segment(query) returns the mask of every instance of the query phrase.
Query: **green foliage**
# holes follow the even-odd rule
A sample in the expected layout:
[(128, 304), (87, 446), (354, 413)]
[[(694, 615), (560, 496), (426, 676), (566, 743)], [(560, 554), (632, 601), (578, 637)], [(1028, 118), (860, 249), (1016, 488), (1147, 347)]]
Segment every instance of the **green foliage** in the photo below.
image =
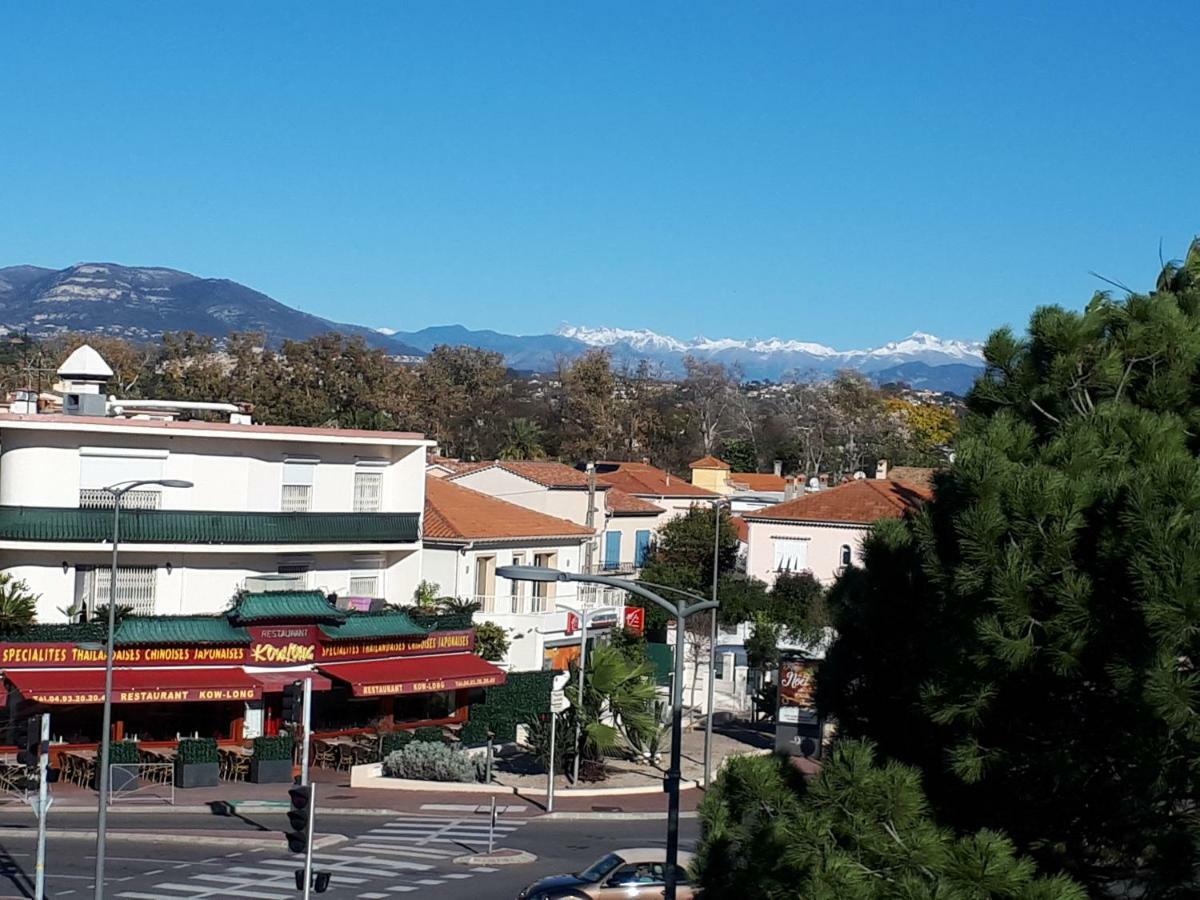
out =
[(485, 660), (494, 661), (503, 660), (510, 646), (510, 642), (507, 631), (502, 627), (492, 622), (484, 622), (475, 626), (476, 643), (474, 652)]
[(436, 742), (418, 740), (388, 754), (383, 760), (382, 771), (388, 777), (443, 782), (474, 782), (479, 780), (478, 764), (466, 751), (452, 747), (440, 741)]
[(1171, 290), (1117, 301), (1099, 294), (1081, 315), (1052, 307), (1034, 312), (1026, 339), (998, 330), (985, 345), (989, 369), (971, 394), (956, 447), (956, 462), (938, 481), (937, 498), (911, 521), (881, 523), (866, 544), (865, 567), (846, 572), (829, 599), (838, 638), (819, 674), (819, 703), (839, 720), (843, 734), (872, 737), (888, 755), (920, 766), (941, 814), (953, 826), (1001, 828), (1049, 869), (1068, 871), (1097, 895), (1122, 891), (1149, 899), (1199, 894), (1200, 821), (1195, 814), (1200, 774), (1200, 536), (1200, 290), (1195, 274), (1172, 269), (1162, 282)]
[(440, 596), (440, 585), (423, 579), (419, 583), (414, 592), (414, 600), (418, 608), (424, 610), (432, 610), (436, 608), (438, 600)]
[(577, 752), (581, 757), (581, 773), (585, 766), (592, 777), (603, 778), (605, 757), (647, 745), (657, 732), (654, 704), (656, 690), (649, 664), (633, 665), (620, 651), (608, 646), (599, 646), (588, 655), (581, 704), (576, 667), (565, 691), (571, 705), (563, 715), (564, 724), (572, 740), (576, 730), (576, 721), (582, 720), (580, 744), (567, 753), (571, 760)]
[(424, 726), (416, 728), (413, 732), (413, 741), (420, 742), (445, 743), (446, 739), (445, 733), (442, 728), (435, 726)]
[(291, 735), (286, 734), (275, 736), (261, 736), (253, 739), (253, 757), (261, 761), (272, 761), (293, 760), (295, 750), (295, 742)]
[(5, 633), (30, 626), (35, 619), (38, 595), (33, 594), (24, 580), (18, 579), (8, 572), (0, 572), (0, 633)]
[(939, 897), (966, 900), (1085, 900), (1084, 890), (1064, 877), (1038, 878), (1032, 861), (1017, 854), (1011, 841), (999, 833), (985, 830), (958, 838), (934, 822), (916, 770), (896, 763), (879, 764), (869, 742), (847, 741), (839, 744), (816, 778), (808, 785), (788, 761), (778, 757), (745, 756), (731, 758), (700, 805), (702, 836), (694, 868), (706, 896), (789, 900), (800, 897), (816, 900), (934, 900)]
[(460, 737), (464, 744), (477, 745), (486, 742), (488, 729), (494, 732), (496, 741), (511, 742), (516, 740), (517, 725), (531, 726), (549, 713), (550, 696), (554, 671), (508, 672), (505, 684), (485, 688), (483, 701), (470, 705), (468, 722), (461, 728)]
[(778, 648), (782, 635), (782, 627), (773, 621), (763, 612), (756, 612), (751, 632), (745, 642), (748, 666), (760, 670), (774, 669), (778, 667), (780, 652)]
[(739, 438), (726, 441), (720, 454), (720, 458), (729, 464), (733, 473), (754, 473), (758, 471), (759, 459), (754, 443), (749, 440)]
[(498, 455), (500, 459), (511, 460), (535, 460), (544, 459), (547, 455), (544, 448), (545, 436), (541, 427), (535, 422), (523, 417), (518, 417), (509, 421), (504, 434), (503, 443)]
[(623, 626), (610, 632), (609, 645), (620, 653), (633, 665), (640, 665), (648, 663), (647, 641), (644, 635)]
[(112, 742), (109, 746), (109, 762), (113, 764), (137, 764), (140, 760), (137, 741), (129, 740)]
[(406, 746), (414, 741), (414, 735), (412, 731), (404, 730), (399, 730), (392, 732), (386, 732), (381, 735), (381, 754), (385, 757), (391, 753)]
[(179, 741), (175, 761), (177, 765), (188, 764), (217, 763), (219, 759), (218, 749), (216, 740), (211, 738), (184, 738)]

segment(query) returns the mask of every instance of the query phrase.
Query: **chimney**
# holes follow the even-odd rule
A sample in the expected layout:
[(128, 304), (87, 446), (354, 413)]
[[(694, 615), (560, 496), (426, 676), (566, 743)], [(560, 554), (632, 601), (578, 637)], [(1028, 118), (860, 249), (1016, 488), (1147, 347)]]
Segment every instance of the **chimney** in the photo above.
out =
[(777, 459), (773, 461), (773, 471), (775, 476), (780, 477), (782, 476), (783, 466), (783, 460)]
[(884, 480), (888, 478), (889, 464), (887, 459), (880, 459), (877, 463), (875, 477), (879, 480)]
[(830, 477), (828, 473), (819, 475), (818, 480), (820, 490), (826, 490), (829, 486)]
[(13, 400), (10, 405), (9, 412), (16, 414), (27, 414), (32, 415), (38, 413), (38, 396), (36, 391), (32, 390), (17, 390)]
[(647, 466), (650, 465), (650, 458), (644, 455), (641, 459), (642, 464)]
[(784, 501), (795, 499), (801, 493), (801, 489), (795, 476), (789, 478), (785, 484)]

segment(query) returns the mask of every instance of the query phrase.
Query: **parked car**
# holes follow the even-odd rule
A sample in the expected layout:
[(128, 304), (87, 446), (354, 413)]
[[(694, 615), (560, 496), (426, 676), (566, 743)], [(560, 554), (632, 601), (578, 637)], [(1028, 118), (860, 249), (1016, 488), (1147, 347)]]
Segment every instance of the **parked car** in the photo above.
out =
[[(594, 900), (632, 900), (640, 898), (662, 898), (665, 882), (665, 851), (661, 848), (634, 848), (617, 850), (608, 854), (579, 873), (549, 876), (532, 883), (519, 894), (517, 900), (566, 900), (570, 898)], [(686, 871), (693, 858), (691, 853), (679, 852), (676, 883), (678, 900), (692, 900), (695, 896)]]

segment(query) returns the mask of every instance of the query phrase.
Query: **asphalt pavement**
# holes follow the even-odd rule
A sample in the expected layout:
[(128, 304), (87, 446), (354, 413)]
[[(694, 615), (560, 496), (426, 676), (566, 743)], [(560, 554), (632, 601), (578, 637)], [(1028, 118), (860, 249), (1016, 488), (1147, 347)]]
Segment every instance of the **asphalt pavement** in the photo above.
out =
[[(378, 900), (408, 896), (441, 900), (485, 900), (511, 898), (530, 881), (547, 874), (579, 870), (614, 848), (633, 846), (665, 846), (665, 820), (603, 820), (569, 821), (505, 814), (498, 821), (494, 844), (535, 853), (538, 862), (514, 866), (467, 866), (452, 861), (458, 856), (487, 849), (488, 817), (464, 810), (440, 815), (408, 813), (386, 816), (330, 815), (317, 824), (323, 847), (314, 854), (316, 868), (332, 872), (331, 889), (321, 896), (337, 900)], [(112, 814), (109, 828), (121, 838), (110, 841), (107, 859), (105, 898), (128, 900), (214, 900), (221, 898), (284, 900), (298, 897), (292, 872), (302, 864), (302, 857), (287, 853), (280, 835), (287, 822), (282, 810), (262, 810), (227, 816), (180, 814)], [(53, 816), (47, 858), (47, 899), (85, 900), (93, 895), (94, 838), (62, 837), (65, 828), (77, 833), (95, 827), (89, 816)], [(0, 811), (0, 898), (33, 898), (32, 882), (36, 826), (32, 816), (16, 810)], [(698, 831), (694, 818), (681, 822), (683, 849), (692, 848)]]

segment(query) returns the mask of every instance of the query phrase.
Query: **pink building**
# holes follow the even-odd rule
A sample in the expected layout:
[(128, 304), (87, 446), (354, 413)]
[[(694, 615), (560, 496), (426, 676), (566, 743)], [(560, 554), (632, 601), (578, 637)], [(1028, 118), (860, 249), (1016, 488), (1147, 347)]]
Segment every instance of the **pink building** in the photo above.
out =
[(928, 486), (890, 479), (860, 479), (830, 489), (812, 492), (792, 500), (741, 515), (748, 528), (747, 573), (772, 585), (779, 573), (809, 571), (824, 584), (830, 584), (844, 567), (860, 562), (862, 541), (874, 523), (885, 518), (900, 518), (933, 496)]

